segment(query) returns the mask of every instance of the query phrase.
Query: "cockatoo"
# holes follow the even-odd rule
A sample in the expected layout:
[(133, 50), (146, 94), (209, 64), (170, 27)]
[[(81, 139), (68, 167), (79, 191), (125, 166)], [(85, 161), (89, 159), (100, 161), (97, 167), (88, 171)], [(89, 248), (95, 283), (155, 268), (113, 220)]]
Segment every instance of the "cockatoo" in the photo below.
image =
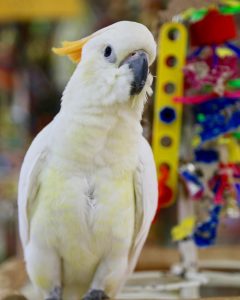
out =
[(44, 128), (33, 141), (25, 157), (20, 174), (19, 187), (19, 225), (27, 271), (31, 281), (40, 291), (43, 299), (52, 300), (67, 299), (100, 300), (115, 296), (133, 270), (147, 236), (157, 205), (157, 186), (156, 171), (151, 148), (142, 135), (141, 120), (144, 104), (151, 91), (152, 76), (148, 70), (156, 55), (156, 44), (150, 31), (142, 24), (126, 21), (121, 21), (96, 32), (88, 37), (72, 42), (64, 42), (62, 48), (53, 49), (55, 53), (68, 56), (78, 64), (63, 93), (60, 111), (49, 125)]

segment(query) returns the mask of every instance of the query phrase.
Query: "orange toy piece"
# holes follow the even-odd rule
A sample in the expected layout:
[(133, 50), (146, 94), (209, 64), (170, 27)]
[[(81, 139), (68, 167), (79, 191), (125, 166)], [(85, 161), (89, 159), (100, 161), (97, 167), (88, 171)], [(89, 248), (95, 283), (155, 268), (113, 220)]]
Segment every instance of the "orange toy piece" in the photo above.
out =
[(170, 202), (172, 198), (173, 194), (173, 192), (171, 188), (169, 187), (167, 183), (169, 178), (170, 171), (170, 167), (166, 164), (162, 164), (159, 168), (159, 172), (158, 189), (158, 207), (157, 211), (159, 212), (160, 208), (164, 206)]

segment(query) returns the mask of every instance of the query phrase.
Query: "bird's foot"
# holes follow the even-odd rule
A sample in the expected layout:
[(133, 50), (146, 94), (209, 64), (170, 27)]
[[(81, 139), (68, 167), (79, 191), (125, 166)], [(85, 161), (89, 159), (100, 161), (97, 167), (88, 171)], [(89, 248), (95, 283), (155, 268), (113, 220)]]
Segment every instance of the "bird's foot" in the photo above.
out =
[(110, 298), (105, 294), (106, 293), (102, 290), (93, 289), (89, 291), (82, 299), (83, 300), (105, 300)]
[(53, 288), (55, 289), (53, 289), (45, 300), (62, 300), (62, 291), (61, 287), (57, 286), (55, 287)]

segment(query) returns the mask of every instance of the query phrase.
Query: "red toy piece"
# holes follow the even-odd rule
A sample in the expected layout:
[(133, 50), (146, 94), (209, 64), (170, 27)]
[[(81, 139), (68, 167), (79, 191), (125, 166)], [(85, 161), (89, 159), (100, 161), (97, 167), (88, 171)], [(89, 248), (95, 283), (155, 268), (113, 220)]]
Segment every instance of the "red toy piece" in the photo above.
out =
[(164, 207), (168, 206), (169, 203), (171, 203), (173, 195), (172, 189), (166, 184), (168, 180), (169, 176), (170, 169), (168, 165), (166, 164), (162, 164), (159, 169), (158, 191), (158, 205), (157, 210), (155, 216), (153, 220), (153, 224), (155, 222), (160, 211), (162, 207)]
[(219, 13), (216, 9), (211, 9), (205, 17), (205, 18), (190, 25), (190, 34), (191, 42), (192, 46), (198, 46), (215, 45), (217, 46), (223, 43), (232, 39), (236, 38), (237, 34), (236, 27), (233, 16), (231, 15), (223, 15)]
[(226, 196), (225, 193), (231, 194), (234, 199), (236, 196), (236, 191), (233, 183), (233, 179), (234, 175), (238, 175), (238, 171), (237, 167), (233, 164), (229, 163), (225, 164), (220, 162), (218, 172), (209, 182), (209, 187), (213, 190), (214, 194), (214, 204), (218, 205), (222, 205), (224, 204), (224, 200)]

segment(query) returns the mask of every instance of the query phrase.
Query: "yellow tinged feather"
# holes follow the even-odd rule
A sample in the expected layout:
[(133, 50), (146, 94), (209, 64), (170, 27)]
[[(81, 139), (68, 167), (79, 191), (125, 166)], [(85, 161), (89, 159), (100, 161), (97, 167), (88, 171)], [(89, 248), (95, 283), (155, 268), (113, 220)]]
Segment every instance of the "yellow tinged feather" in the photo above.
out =
[(81, 59), (82, 49), (87, 42), (94, 36), (92, 35), (90, 35), (80, 40), (74, 41), (63, 41), (62, 43), (62, 47), (56, 48), (52, 48), (52, 51), (56, 54), (62, 56), (66, 55), (67, 56), (74, 62), (76, 63), (80, 62)]
[(50, 282), (48, 278), (43, 275), (44, 273), (44, 272), (42, 269), (41, 271), (39, 270), (35, 280), (36, 280), (36, 284), (41, 287), (45, 289), (48, 289), (50, 285)]

